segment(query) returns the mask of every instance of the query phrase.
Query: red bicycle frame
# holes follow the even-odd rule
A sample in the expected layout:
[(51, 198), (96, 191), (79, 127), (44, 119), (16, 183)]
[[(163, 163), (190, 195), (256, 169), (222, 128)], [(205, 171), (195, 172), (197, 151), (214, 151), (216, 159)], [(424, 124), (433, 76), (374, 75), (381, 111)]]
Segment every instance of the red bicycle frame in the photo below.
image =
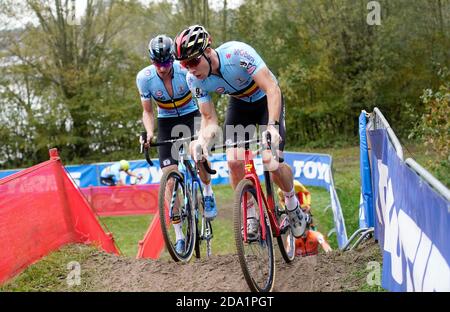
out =
[[(260, 214), (260, 225), (262, 230), (262, 239), (266, 240), (267, 231), (264, 225), (265, 220), (261, 216), (263, 216), (263, 201), (267, 208), (267, 212), (272, 230), (274, 232), (273, 236), (278, 237), (281, 231), (276, 218), (275, 213), (275, 204), (273, 190), (269, 171), (264, 172), (266, 181), (267, 200), (264, 193), (262, 190), (261, 184), (255, 168), (253, 158), (253, 154), (251, 150), (247, 149), (245, 151), (245, 174), (244, 179), (250, 180), (256, 188), (258, 205)], [(247, 209), (242, 209), (244, 210), (242, 216), (244, 222), (241, 224), (246, 224), (247, 216)], [(244, 227), (244, 241), (247, 242), (247, 229), (248, 228)], [(244, 199), (245, 207), (247, 207), (247, 193), (244, 193)]]

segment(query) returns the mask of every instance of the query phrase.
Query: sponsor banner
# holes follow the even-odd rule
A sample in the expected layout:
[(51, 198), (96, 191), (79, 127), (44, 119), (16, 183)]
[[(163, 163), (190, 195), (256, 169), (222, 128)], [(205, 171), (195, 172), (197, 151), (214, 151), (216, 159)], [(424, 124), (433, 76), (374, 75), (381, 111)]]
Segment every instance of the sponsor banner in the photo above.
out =
[[(331, 180), (330, 170), (332, 161), (331, 156), (322, 154), (298, 153), (294, 152), (284, 152), (284, 158), (285, 162), (290, 165), (293, 171), (294, 178), (299, 181), (304, 185), (321, 187), (328, 190)], [(212, 161), (212, 168), (216, 170), (216, 174), (212, 176), (212, 184), (229, 184), (229, 175), (227, 162), (224, 153), (221, 154), (214, 154)], [(262, 179), (264, 178), (262, 159), (259, 157), (254, 160), (257, 175)]]
[(81, 187), (90, 186), (96, 186), (99, 182), (99, 178), (96, 177), (99, 176), (97, 169), (98, 165), (70, 165), (65, 167), (66, 171), (68, 172), (76, 184)]
[(298, 180), (304, 185), (321, 187), (328, 190), (330, 185), (332, 184), (332, 177), (331, 173), (332, 159), (330, 155), (322, 154), (299, 153), (289, 152), (284, 153), (286, 163), (290, 165), (293, 170), (294, 178)]
[(329, 187), (329, 191), (331, 198), (331, 205), (333, 212), (333, 216), (335, 227), (335, 231), (337, 236), (337, 240), (339, 248), (341, 249), (347, 244), (348, 240), (344, 219), (340, 203), (334, 186), (333, 179), (331, 179), (331, 183)]
[(368, 132), (371, 142), (372, 170), (372, 180), (374, 188), (375, 228), (377, 237), (383, 250), (383, 266), (382, 287), (392, 291), (450, 291), (450, 203), (437, 193), (413, 171), (400, 160), (389, 140), (386, 130), (381, 129)]
[[(298, 180), (305, 185), (310, 186), (317, 186), (328, 190), (331, 182), (330, 174), (331, 160), (331, 156), (323, 154), (295, 153), (290, 152), (285, 152), (285, 162), (289, 164), (293, 170), (294, 178)], [(76, 183), (79, 187), (101, 186), (100, 181), (101, 172), (114, 163), (100, 163), (88, 165), (70, 165), (65, 167)], [(121, 179), (128, 184), (150, 184), (159, 183), (162, 173), (160, 168), (158, 159), (152, 159), (154, 166), (150, 167), (145, 160), (141, 160), (129, 161), (130, 165), (130, 170), (134, 173), (143, 175), (143, 179), (138, 181), (121, 171)], [(229, 175), (227, 162), (223, 153), (219, 154), (215, 154), (210, 158), (212, 168), (216, 170), (216, 174), (212, 176), (212, 184), (229, 184)], [(263, 180), (263, 167), (261, 158), (259, 157), (254, 160), (257, 173)], [(17, 171), (17, 170), (0, 172), (4, 177)]]

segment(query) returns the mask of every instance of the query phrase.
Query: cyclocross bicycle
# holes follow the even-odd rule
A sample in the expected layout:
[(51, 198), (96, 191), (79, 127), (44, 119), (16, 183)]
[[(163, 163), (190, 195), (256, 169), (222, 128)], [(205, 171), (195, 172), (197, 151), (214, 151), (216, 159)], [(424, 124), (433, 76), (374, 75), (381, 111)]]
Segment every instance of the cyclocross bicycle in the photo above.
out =
[[(267, 145), (257, 140), (252, 140), (236, 143), (228, 147), (245, 145), (245, 176), (236, 187), (234, 201), (234, 229), (235, 241), (240, 264), (246, 281), (252, 291), (267, 292), (272, 290), (275, 278), (275, 263), (272, 237), (276, 237), (281, 254), (286, 263), (292, 262), (295, 256), (295, 239), (292, 233), (286, 211), (281, 205), (277, 204), (269, 171), (264, 171), (266, 195), (264, 193), (252, 158), (264, 149), (271, 150), (272, 156), (275, 155), (271, 145), (270, 133), (267, 133)], [(254, 205), (259, 223), (257, 235), (249, 237), (247, 230), (247, 209)], [(254, 152), (249, 149), (250, 143), (258, 143), (261, 148)]]
[[(212, 252), (211, 247), (211, 240), (213, 237), (213, 229), (210, 221), (205, 218), (204, 213), (205, 202), (204, 201), (202, 185), (198, 174), (199, 166), (202, 165), (208, 173), (215, 175), (216, 171), (211, 169), (207, 162), (196, 162), (193, 167), (187, 153), (189, 142), (196, 137), (190, 137), (159, 142), (152, 142), (149, 147), (154, 147), (169, 144), (178, 150), (178, 167), (165, 172), (161, 177), (160, 184), (158, 202), (159, 214), (161, 227), (166, 247), (170, 255), (174, 261), (188, 262), (191, 258), (194, 252), (197, 258), (200, 258), (201, 241), (206, 241), (206, 256), (210, 257)], [(175, 249), (176, 237), (172, 222), (175, 220), (182, 223), (182, 231), (185, 238), (185, 247), (183, 252), (179, 253)], [(149, 150), (141, 143), (141, 152), (143, 151), (146, 159), (150, 166), (154, 166), (149, 156)], [(141, 142), (146, 142), (146, 132), (141, 132)]]

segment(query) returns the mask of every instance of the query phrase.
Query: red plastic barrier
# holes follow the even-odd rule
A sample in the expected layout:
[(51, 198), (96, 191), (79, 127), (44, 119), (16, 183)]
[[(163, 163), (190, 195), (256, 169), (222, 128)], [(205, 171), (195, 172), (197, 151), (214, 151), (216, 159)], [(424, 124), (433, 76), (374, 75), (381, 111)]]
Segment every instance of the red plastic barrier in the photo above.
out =
[(143, 240), (139, 241), (138, 248), (137, 259), (142, 258), (158, 259), (164, 247), (164, 242), (160, 225), (160, 221), (159, 214), (156, 214), (148, 230), (145, 235)]
[(106, 234), (97, 220), (88, 203), (68, 175), (61, 163), (56, 150), (51, 150), (51, 160), (24, 170), (0, 180), (0, 284), (19, 273), (25, 268), (49, 253), (68, 243), (92, 243), (111, 253), (119, 253), (110, 234)]
[[(136, 257), (137, 259), (142, 258), (158, 259), (165, 245), (161, 228), (160, 221), (159, 213), (157, 213), (147, 231), (143, 239), (138, 244), (138, 252)], [(169, 221), (168, 210), (166, 207), (166, 215), (165, 219)], [(167, 200), (164, 204), (168, 205)], [(167, 222), (166, 226), (169, 224)]]
[(158, 194), (159, 185), (155, 184), (148, 185), (143, 185), (100, 187), (91, 187), (80, 189), (88, 201), (89, 201), (90, 205), (99, 216), (137, 215), (142, 214), (154, 214), (157, 212)]

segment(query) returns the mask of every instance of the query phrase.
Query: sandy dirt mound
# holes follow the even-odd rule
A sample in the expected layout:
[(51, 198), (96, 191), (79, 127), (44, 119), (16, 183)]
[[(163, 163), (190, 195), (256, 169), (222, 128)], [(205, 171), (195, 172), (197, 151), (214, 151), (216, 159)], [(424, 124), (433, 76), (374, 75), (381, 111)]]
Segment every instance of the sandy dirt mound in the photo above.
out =
[[(239, 292), (249, 290), (243, 277), (237, 255), (214, 256), (209, 259), (196, 259), (187, 264), (180, 264), (168, 260), (164, 261), (140, 260), (116, 256), (99, 252), (93, 251), (92, 255), (81, 264), (84, 277), (88, 279), (89, 288), (93, 291), (154, 291), (158, 292), (195, 291), (213, 291), (218, 292), (235, 291)], [(284, 263), (279, 255), (277, 256), (276, 271), (276, 278), (274, 291), (352, 291), (359, 290), (366, 282), (367, 271), (365, 271), (369, 261), (382, 261), (378, 245), (372, 241), (368, 241), (356, 250), (344, 253), (337, 251), (312, 257), (298, 258), (290, 265)]]

